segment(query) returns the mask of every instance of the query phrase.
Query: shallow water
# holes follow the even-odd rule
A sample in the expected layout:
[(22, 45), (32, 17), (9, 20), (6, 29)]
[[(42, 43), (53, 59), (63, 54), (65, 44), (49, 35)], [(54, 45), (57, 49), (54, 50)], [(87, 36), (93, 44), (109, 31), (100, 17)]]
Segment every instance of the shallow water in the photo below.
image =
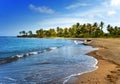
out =
[[(89, 52), (96, 49), (89, 46), (85, 46), (81, 44), (77, 45), (71, 40), (53, 39), (46, 39), (28, 38), (9, 38), (11, 37), (6, 38), (2, 37), (1, 39), (0, 37), (0, 56), (1, 58), (5, 58), (18, 55), (22, 55), (28, 53), (33, 52), (35, 53), (30, 55), (26, 57), (22, 57), (9, 63), (1, 64), (0, 67), (0, 83), (7, 84), (11, 83), (18, 84), (42, 84), (61, 84), (66, 80), (68, 80), (70, 75), (76, 74), (76, 75), (80, 73), (88, 72), (95, 69), (96, 67), (97, 60), (89, 56), (85, 55), (88, 51)], [(36, 53), (34, 52), (40, 52), (40, 53)], [(39, 51), (44, 51), (42, 52)]]

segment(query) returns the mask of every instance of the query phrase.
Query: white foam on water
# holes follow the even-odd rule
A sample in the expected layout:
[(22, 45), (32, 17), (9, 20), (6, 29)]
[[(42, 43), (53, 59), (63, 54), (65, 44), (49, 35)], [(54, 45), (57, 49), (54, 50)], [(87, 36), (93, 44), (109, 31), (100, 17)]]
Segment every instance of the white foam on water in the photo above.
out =
[(43, 52), (46, 52), (48, 50), (43, 50)]
[(26, 53), (25, 56), (29, 56), (29, 53)]
[(98, 60), (93, 57), (90, 58), (92, 58), (96, 61), (95, 62), (91, 67), (94, 67), (95, 69), (88, 71), (83, 72), (81, 73), (73, 74), (63, 79), (65, 79), (63, 82), (63, 84), (66, 84), (68, 82), (70, 82), (68, 81), (72, 78), (70, 77), (76, 77), (76, 76), (84, 74), (90, 72), (94, 71), (98, 69), (98, 66), (95, 66), (98, 64)]
[[(69, 75), (71, 76), (66, 77), (63, 83), (64, 84), (65, 84), (69, 81), (71, 77), (73, 77), (84, 74), (90, 72), (94, 71), (98, 69), (98, 66), (95, 66), (98, 64), (98, 60), (95, 58), (91, 56), (90, 56), (93, 60), (94, 58), (95, 63), (91, 65), (93, 66), (90, 66), (95, 68), (95, 69), (88, 71), (83, 72), (81, 73), (75, 74)], [(99, 48), (95, 48), (92, 50), (99, 50)]]
[(58, 47), (50, 47), (50, 48), (38, 51), (30, 52), (22, 54), (14, 55), (16, 56), (11, 56), (12, 59), (13, 57), (13, 59), (17, 57), (17, 58), (21, 58), (33, 55), (35, 55), (46, 52), (47, 51), (53, 50), (57, 48)]
[(51, 50), (57, 49), (57, 47), (50, 47)]
[(78, 44), (78, 43), (75, 39), (74, 42), (77, 46)]
[(9, 80), (12, 81), (17, 81), (15, 79), (8, 77), (4, 77), (4, 78)]
[(81, 41), (74, 40), (74, 42), (76, 45), (84, 43)]
[(22, 54), (20, 55), (15, 55), (19, 58), (21, 58), (25, 55)]
[(30, 55), (34, 55), (38, 54), (38, 52), (29, 52)]

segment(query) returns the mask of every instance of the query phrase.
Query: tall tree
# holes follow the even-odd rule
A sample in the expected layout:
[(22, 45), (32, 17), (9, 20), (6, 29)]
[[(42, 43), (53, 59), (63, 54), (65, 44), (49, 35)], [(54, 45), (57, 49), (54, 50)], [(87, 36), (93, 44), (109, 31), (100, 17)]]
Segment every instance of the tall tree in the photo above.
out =
[(22, 35), (22, 31), (19, 32), (20, 36)]
[(58, 27), (57, 28), (57, 35), (58, 37), (62, 37), (63, 35), (63, 29)]
[(43, 29), (39, 29), (41, 30), (37, 30), (36, 33), (38, 37), (43, 38), (44, 36)]
[(28, 31), (29, 36), (32, 36), (33, 35), (32, 31)]
[(21, 31), (22, 35), (25, 36), (26, 34), (26, 32), (25, 31)]
[(92, 31), (91, 29), (92, 33), (92, 37), (95, 37), (95, 33), (98, 27), (98, 23), (96, 21), (92, 26)]
[(55, 37), (56, 35), (55, 29), (50, 29), (49, 32), (51, 37)]
[(100, 25), (101, 31), (103, 28), (104, 24), (105, 23), (101, 21)]
[(79, 23), (76, 23), (76, 28), (77, 28), (81, 25)]
[(108, 24), (107, 28), (107, 32), (108, 30), (109, 34), (112, 34), (113, 28), (113, 27), (109, 25), (111, 24)]
[(86, 29), (88, 33), (88, 35), (92, 35), (91, 34), (92, 27), (91, 24), (88, 23)]
[(64, 37), (69, 37), (69, 32), (68, 28), (65, 28), (64, 31)]

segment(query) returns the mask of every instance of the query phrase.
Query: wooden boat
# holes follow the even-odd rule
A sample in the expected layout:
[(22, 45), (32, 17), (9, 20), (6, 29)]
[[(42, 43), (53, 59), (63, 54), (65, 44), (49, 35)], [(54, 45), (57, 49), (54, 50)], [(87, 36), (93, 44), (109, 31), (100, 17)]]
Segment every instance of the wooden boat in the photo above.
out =
[(85, 39), (83, 44), (86, 45), (93, 43), (92, 42), (92, 40), (90, 39)]

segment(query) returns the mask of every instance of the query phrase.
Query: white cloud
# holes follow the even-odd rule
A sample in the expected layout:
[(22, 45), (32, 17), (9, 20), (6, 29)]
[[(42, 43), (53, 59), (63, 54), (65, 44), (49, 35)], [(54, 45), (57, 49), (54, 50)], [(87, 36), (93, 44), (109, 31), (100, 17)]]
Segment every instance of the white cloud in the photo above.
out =
[(108, 15), (111, 16), (116, 14), (116, 11), (110, 10), (112, 11), (108, 11)]
[(51, 14), (55, 13), (55, 11), (45, 6), (37, 7), (35, 5), (31, 4), (29, 6), (30, 9), (40, 13), (46, 13)]
[(111, 6), (120, 6), (120, 0), (111, 0), (110, 3)]
[[(83, 13), (83, 11), (80, 11), (76, 13), (76, 10), (72, 11), (74, 12), (69, 14), (64, 14), (61, 16), (54, 18), (46, 19), (40, 22), (39, 23), (40, 26), (44, 28), (56, 28), (57, 26), (64, 27), (69, 27), (74, 24), (78, 22), (82, 24), (85, 23), (92, 23), (97, 22), (99, 23), (101, 21), (105, 22), (105, 26), (107, 26), (107, 24), (111, 23), (111, 25), (112, 25), (116, 24), (117, 21), (117, 25), (120, 23), (120, 20), (117, 18), (120, 18), (119, 14), (120, 12), (120, 10), (118, 6), (117, 7), (115, 6), (113, 7), (110, 2), (113, 0), (107, 0), (103, 2), (100, 3), (104, 3), (100, 5), (89, 9), (86, 12), (85, 9)], [(76, 5), (76, 6), (72, 4), (71, 6), (66, 7), (66, 9), (76, 8), (81, 6), (80, 4)], [(105, 31), (106, 31), (106, 29), (102, 29)], [(84, 5), (84, 6), (88, 6), (86, 5), (88, 4)]]
[(79, 18), (85, 19), (94, 20), (99, 18), (100, 19), (104, 19), (105, 18), (105, 14), (107, 9), (104, 8), (104, 11), (103, 8), (99, 7), (101, 8), (97, 7), (95, 8), (93, 8), (89, 10), (82, 12), (81, 11), (76, 13), (77, 12), (73, 13), (66, 15), (66, 16), (70, 17), (74, 17), (72, 16)]
[(74, 3), (76, 4), (72, 4), (66, 7), (66, 9), (73, 9), (78, 8), (82, 6), (89, 6), (89, 4), (85, 3)]

